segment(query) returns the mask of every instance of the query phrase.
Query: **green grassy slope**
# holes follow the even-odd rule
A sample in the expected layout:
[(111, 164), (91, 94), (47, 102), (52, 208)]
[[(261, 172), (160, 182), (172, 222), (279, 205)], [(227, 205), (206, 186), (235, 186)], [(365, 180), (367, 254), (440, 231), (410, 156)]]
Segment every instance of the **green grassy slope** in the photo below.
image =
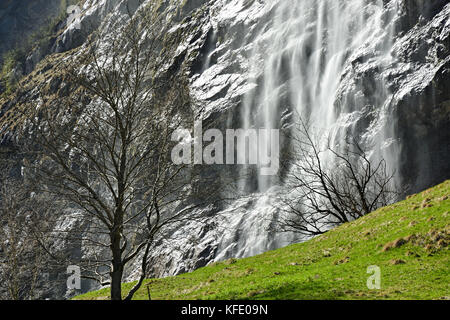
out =
[[(297, 244), (249, 258), (237, 260), (233, 259), (220, 263), (216, 263), (188, 274), (162, 279), (148, 280), (136, 294), (135, 299), (148, 299), (147, 290), (148, 285), (153, 299), (450, 299), (450, 266), (448, 245), (450, 241), (450, 180), (444, 183), (404, 201), (376, 211), (357, 221), (346, 224), (308, 242)], [(381, 268), (381, 289), (369, 290), (366, 285), (368, 277), (367, 266), (375, 265)], [(77, 299), (108, 299), (109, 288), (77, 297)], [(124, 292), (128, 291), (133, 284), (124, 284)]]

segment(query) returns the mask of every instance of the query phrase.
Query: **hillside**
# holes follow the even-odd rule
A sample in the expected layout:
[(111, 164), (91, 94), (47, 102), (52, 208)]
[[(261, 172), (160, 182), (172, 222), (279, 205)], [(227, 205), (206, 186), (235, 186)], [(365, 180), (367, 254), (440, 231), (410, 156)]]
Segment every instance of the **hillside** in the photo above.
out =
[[(38, 233), (45, 239), (35, 245), (46, 252), (44, 260), (30, 258), (38, 252), (26, 244), (36, 236), (15, 220), (28, 219), (28, 201), (17, 200), (19, 215), (9, 208), (3, 209), (15, 219), (5, 219), (0, 231), (18, 230), (14, 242), (1, 235), (0, 270), (0, 299), (11, 296), (8, 286), (23, 285), (30, 290), (17, 290), (14, 298), (63, 299), (75, 295), (67, 285), (67, 265), (75, 265), (91, 271), (87, 264), (116, 261), (117, 280), (133, 281), (140, 270), (141, 260), (133, 253), (148, 236), (148, 221), (136, 214), (144, 205), (142, 195), (155, 195), (141, 190), (156, 186), (141, 175), (132, 183), (122, 183), (123, 175), (105, 174), (117, 160), (100, 161), (107, 167), (98, 171), (99, 156), (112, 147), (102, 141), (112, 133), (100, 134), (100, 143), (91, 137), (117, 121), (87, 121), (93, 112), (107, 118), (117, 113), (106, 110), (118, 100), (130, 101), (121, 105), (135, 108), (137, 100), (146, 108), (132, 119), (152, 122), (152, 137), (124, 141), (130, 151), (119, 153), (132, 166), (136, 155), (164, 150), (164, 165), (175, 167), (170, 148), (151, 147), (166, 130), (156, 130), (166, 121), (172, 129), (196, 129), (195, 120), (201, 121), (203, 129), (216, 129), (225, 137), (228, 130), (258, 134), (257, 140), (249, 141), (247, 165), (229, 164), (241, 158), (215, 154), (217, 160), (211, 165), (194, 157), (193, 165), (200, 179), (189, 178), (186, 188), (173, 188), (192, 195), (205, 192), (209, 199), (181, 201), (162, 211), (173, 217), (179, 211), (201, 217), (195, 220), (191, 216), (157, 230), (146, 278), (166, 278), (151, 283), (153, 298), (315, 298), (356, 297), (361, 294), (403, 297), (398, 274), (390, 275), (391, 270), (417, 270), (412, 261), (431, 263), (442, 251), (432, 247), (446, 244), (435, 234), (437, 243), (420, 253), (427, 244), (422, 238), (399, 239), (414, 233), (426, 235), (432, 228), (447, 227), (432, 211), (434, 222), (422, 214), (421, 199), (416, 211), (393, 218), (383, 215), (355, 226), (339, 229), (339, 239), (327, 240), (335, 230), (316, 241), (270, 252), (301, 240), (301, 236), (269, 231), (282, 214), (279, 194), (285, 194), (288, 201), (298, 199), (290, 181), (303, 152), (297, 138), (298, 124), (304, 117), (323, 150), (330, 147), (341, 153), (351, 141), (361, 146), (374, 162), (382, 159), (401, 191), (411, 195), (450, 178), (450, 0), (349, 0), (345, 1), (325, 0), (155, 0), (2, 0), (0, 6), (0, 57), (0, 105), (0, 173), (31, 194), (30, 202), (43, 202), (30, 206), (41, 214), (37, 220), (45, 224)], [(80, 190), (59, 181), (66, 176), (53, 170), (52, 159), (67, 159), (61, 169), (80, 175), (81, 188), (89, 187), (87, 203), (96, 205), (91, 199), (101, 199), (100, 209), (86, 208), (86, 200), (79, 204)], [(368, 265), (378, 265), (382, 271), (382, 292), (365, 292)], [(73, 142), (61, 141), (61, 149), (41, 147), (52, 123), (63, 135), (53, 135), (56, 141), (65, 136)], [(148, 117), (160, 103), (159, 95), (170, 97), (185, 96), (187, 103), (164, 105), (155, 117)], [(266, 176), (261, 151), (266, 151), (280, 175)], [(97, 90), (91, 91), (82, 84), (105, 86), (122, 98), (107, 99)], [(128, 84), (139, 75), (149, 79), (132, 88), (139, 91), (131, 95), (113, 76)], [(83, 279), (79, 293), (98, 290), (98, 279)], [(322, 167), (335, 173), (335, 156), (324, 154)], [(138, 61), (152, 62), (146, 72), (131, 61), (134, 52)], [(399, 248), (382, 252), (384, 245), (393, 240)], [(122, 255), (113, 254), (110, 242), (122, 247)], [(27, 251), (17, 258), (15, 244), (25, 246)], [(210, 266), (212, 261), (252, 258)], [(151, 168), (163, 156), (146, 157)], [(274, 130), (275, 138), (259, 134), (261, 129)], [(99, 148), (95, 156), (73, 156)], [(18, 193), (4, 188), (6, 196), (17, 199)], [(229, 190), (238, 192), (238, 199), (229, 202)], [(100, 268), (107, 282), (112, 279), (108, 269)], [(184, 199), (181, 195), (163, 191), (169, 198)], [(140, 69), (133, 72), (115, 72), (125, 67)], [(191, 203), (202, 203), (198, 210), (188, 210)], [(154, 171), (145, 168), (139, 172), (154, 177)], [(212, 192), (210, 181), (218, 184), (219, 193)], [(67, 154), (63, 157), (51, 157), (58, 149)], [(182, 85), (184, 94), (176, 95), (176, 85)], [(433, 279), (434, 288), (448, 283)], [(140, 130), (127, 126), (132, 137)], [(213, 146), (204, 136), (200, 144)], [(450, 296), (443, 289), (435, 297)], [(147, 289), (143, 287), (141, 297), (147, 300)], [(9, 255), (12, 266), (3, 267)], [(418, 290), (424, 298), (430, 290)], [(198, 271), (171, 279), (166, 277)], [(37, 275), (35, 285), (29, 275)], [(354, 242), (350, 235), (365, 242)], [(100, 71), (94, 66), (102, 60)], [(107, 152), (113, 159), (118, 153)], [(110, 141), (116, 150), (116, 140)]]
[[(240, 260), (232, 259), (205, 267), (190, 273), (168, 278), (148, 280), (136, 295), (134, 299), (148, 299), (147, 290), (148, 285), (153, 299), (366, 299), (450, 299), (449, 253), (450, 231), (449, 217), (450, 203), (450, 180), (417, 195), (410, 197), (406, 200), (379, 210), (357, 221), (346, 224), (310, 241)], [(381, 289), (369, 290), (366, 285), (368, 277), (367, 266), (375, 265), (381, 268)], [(108, 299), (109, 289), (104, 289), (75, 298), (85, 300)], [(124, 292), (130, 289), (132, 284), (126, 284)]]

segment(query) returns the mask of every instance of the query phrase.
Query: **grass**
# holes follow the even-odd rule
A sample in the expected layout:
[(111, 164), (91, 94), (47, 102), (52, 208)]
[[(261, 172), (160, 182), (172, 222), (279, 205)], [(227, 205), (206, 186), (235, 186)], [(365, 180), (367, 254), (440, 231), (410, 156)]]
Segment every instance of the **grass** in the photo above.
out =
[[(449, 253), (447, 245), (450, 241), (449, 209), (450, 181), (444, 183), (396, 204), (378, 210), (354, 222), (343, 225), (323, 235), (305, 243), (297, 244), (249, 258), (237, 260), (232, 259), (205, 267), (190, 273), (168, 278), (147, 280), (134, 297), (136, 299), (148, 299), (147, 285), (153, 299), (163, 300), (194, 299), (254, 300), (267, 299), (450, 299)], [(381, 268), (381, 288), (370, 290), (367, 286), (367, 279), (372, 275), (367, 273), (367, 267), (375, 265)], [(109, 288), (75, 297), (81, 300), (94, 300), (109, 299)], [(132, 287), (133, 283), (123, 284), (124, 294)]]

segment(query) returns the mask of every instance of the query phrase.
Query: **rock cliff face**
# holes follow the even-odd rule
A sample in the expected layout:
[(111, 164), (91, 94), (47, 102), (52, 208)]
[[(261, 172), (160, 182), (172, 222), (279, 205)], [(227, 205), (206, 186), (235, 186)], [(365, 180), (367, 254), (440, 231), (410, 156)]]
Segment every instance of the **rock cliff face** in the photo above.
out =
[[(241, 128), (266, 127), (281, 128), (290, 124), (289, 115), (296, 111), (308, 117), (316, 125), (332, 135), (336, 144), (349, 135), (356, 137), (364, 144), (373, 146), (373, 156), (383, 156), (397, 173), (397, 185), (412, 193), (450, 178), (450, 135), (450, 4), (448, 0), (425, 1), (419, 0), (364, 1), (308, 0), (289, 1), (278, 0), (161, 0), (158, 12), (165, 25), (161, 38), (168, 33), (181, 33), (182, 37), (174, 56), (173, 65), (182, 66), (189, 72), (191, 92), (204, 109), (203, 120), (216, 119), (225, 127)], [(254, 177), (245, 183), (250, 196), (221, 209), (205, 209), (206, 222), (200, 225), (194, 222), (172, 232), (175, 240), (169, 245), (159, 243), (153, 256), (154, 276), (165, 276), (193, 270), (215, 260), (252, 255), (300, 240), (291, 235), (281, 235), (266, 231), (277, 218), (274, 194), (284, 192), (282, 183)], [(134, 11), (148, 3), (136, 0), (88, 0), (83, 3), (79, 29), (72, 24), (63, 29), (51, 50), (59, 55), (47, 56), (24, 83), (24, 90), (13, 99), (4, 100), (0, 106), (0, 116), (22, 102), (35, 100), (38, 86), (53, 85), (55, 93), (64, 94), (64, 85), (52, 73), (61, 58), (76, 54), (77, 50), (69, 51), (81, 45), (93, 30), (110, 26), (113, 21), (124, 19), (128, 10)], [(3, 128), (2, 142), (5, 146), (14, 133)], [(68, 213), (63, 222), (69, 227), (73, 224), (74, 214)], [(128, 273), (130, 280), (135, 275), (132, 267)], [(224, 167), (218, 174), (227, 174)]]
[(64, 1), (58, 0), (5, 0), (0, 3), (0, 58), (7, 51), (14, 48), (18, 45), (21, 44), (34, 33), (39, 32), (40, 28), (44, 26), (50, 20), (59, 14), (63, 8), (62, 5)]

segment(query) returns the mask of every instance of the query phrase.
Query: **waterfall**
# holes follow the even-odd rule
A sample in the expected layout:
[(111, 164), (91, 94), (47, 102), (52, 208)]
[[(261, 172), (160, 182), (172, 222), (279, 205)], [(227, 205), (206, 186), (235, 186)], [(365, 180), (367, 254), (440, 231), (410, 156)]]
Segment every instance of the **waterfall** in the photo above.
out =
[[(383, 16), (383, 0), (355, 0), (347, 1), (325, 0), (303, 0), (299, 1), (279, 1), (270, 26), (260, 33), (251, 55), (251, 78), (259, 88), (248, 94), (244, 99), (243, 123), (245, 127), (281, 128), (283, 124), (283, 116), (293, 112), (305, 119), (322, 134), (330, 134), (335, 144), (339, 146), (339, 140), (351, 129), (352, 119), (357, 119), (357, 113), (369, 104), (380, 111), (379, 118), (372, 130), (364, 139), (377, 145), (388, 141), (389, 127), (383, 123), (387, 119), (382, 113), (384, 105), (389, 103), (390, 94), (382, 78), (376, 81), (376, 89), (368, 96), (363, 96), (361, 84), (353, 83), (352, 94), (344, 97), (338, 97), (346, 68), (351, 68), (351, 62), (355, 52), (365, 50), (375, 53), (374, 59), (379, 64), (392, 59), (391, 54), (393, 28), (392, 17)], [(273, 184), (273, 179), (259, 175), (257, 191), (264, 192)], [(381, 47), (373, 48), (374, 43), (379, 44), (383, 38)], [(274, 4), (273, 0), (266, 5)], [(262, 68), (259, 59), (263, 61)], [(388, 163), (394, 164), (395, 160)]]
[[(386, 9), (382, 0), (348, 0), (344, 1), (330, 0), (267, 0), (265, 5), (274, 8), (273, 15), (251, 43), (249, 82), (250, 86), (256, 88), (245, 95), (243, 100), (242, 123), (245, 129), (258, 128), (280, 129), (286, 126), (296, 114), (307, 120), (320, 135), (330, 137), (333, 144), (338, 148), (347, 134), (357, 137), (362, 144), (372, 146), (371, 158), (385, 157), (392, 170), (397, 163), (395, 148), (398, 148), (389, 119), (388, 108), (392, 95), (384, 79), (383, 68), (393, 62), (392, 50), (396, 8)], [(233, 231), (224, 231), (219, 246), (217, 260), (229, 257), (241, 257), (259, 253), (301, 240), (292, 234), (268, 234), (268, 227), (278, 219), (275, 195), (282, 187), (273, 177), (259, 176), (251, 205), (235, 203), (225, 224)], [(370, 83), (371, 93), (366, 90), (367, 85), (363, 80), (352, 78), (353, 60), (366, 59), (377, 68), (379, 75)], [(358, 124), (366, 108), (371, 108), (373, 119), (362, 130)], [(324, 159), (325, 165), (333, 166), (332, 159)], [(257, 152), (256, 146), (250, 146), (250, 152)], [(246, 183), (254, 185), (254, 181)]]

